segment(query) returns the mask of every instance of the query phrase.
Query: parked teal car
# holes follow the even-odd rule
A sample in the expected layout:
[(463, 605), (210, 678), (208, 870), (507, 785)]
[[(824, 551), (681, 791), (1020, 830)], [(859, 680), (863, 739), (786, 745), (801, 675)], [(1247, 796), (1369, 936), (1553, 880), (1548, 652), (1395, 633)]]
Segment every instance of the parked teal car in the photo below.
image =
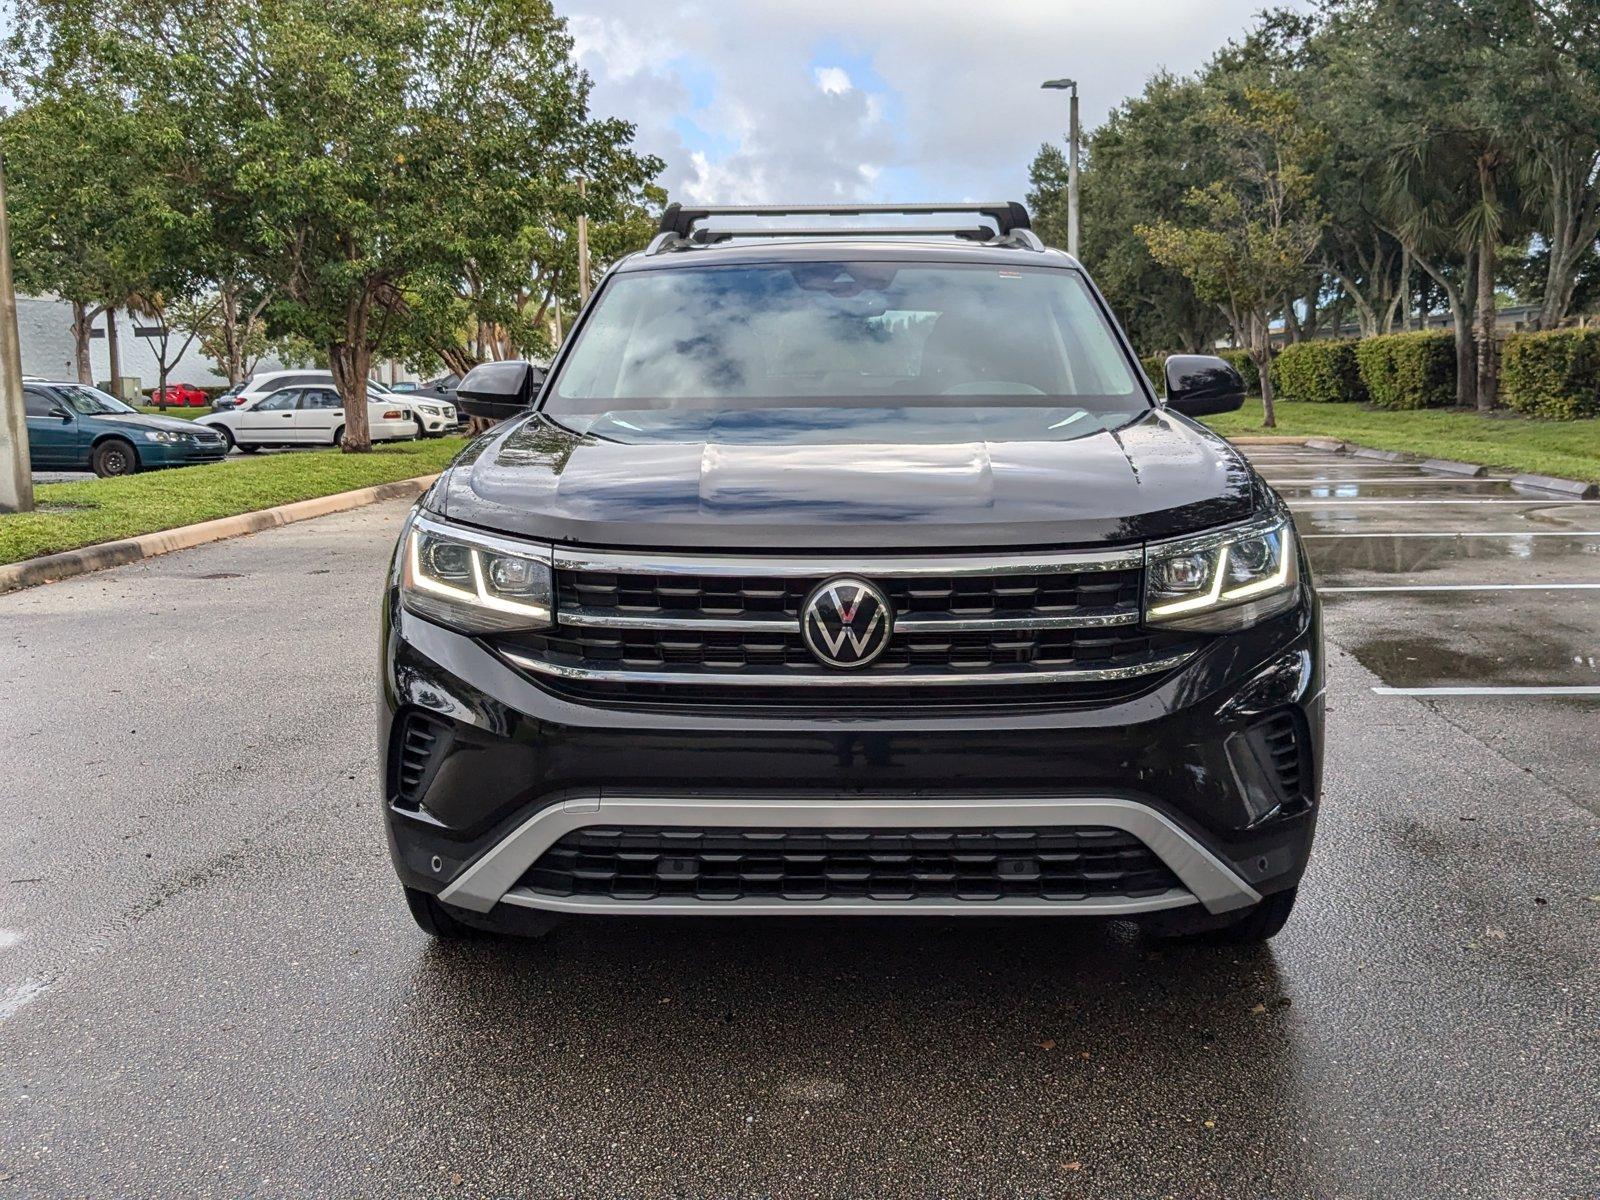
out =
[(230, 451), (227, 439), (217, 431), (181, 419), (143, 414), (96, 388), (73, 382), (31, 382), (24, 383), (24, 404), (32, 470), (92, 470), (101, 477), (128, 475), (143, 470), (219, 461)]

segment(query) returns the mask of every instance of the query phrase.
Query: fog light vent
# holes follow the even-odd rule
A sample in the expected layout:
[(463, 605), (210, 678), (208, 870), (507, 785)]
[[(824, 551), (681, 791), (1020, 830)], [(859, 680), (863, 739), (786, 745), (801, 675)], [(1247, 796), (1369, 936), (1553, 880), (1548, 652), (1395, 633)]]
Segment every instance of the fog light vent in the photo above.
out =
[(413, 711), (404, 717), (399, 731), (394, 795), (401, 806), (413, 809), (417, 808), (448, 742), (448, 728), (442, 721)]

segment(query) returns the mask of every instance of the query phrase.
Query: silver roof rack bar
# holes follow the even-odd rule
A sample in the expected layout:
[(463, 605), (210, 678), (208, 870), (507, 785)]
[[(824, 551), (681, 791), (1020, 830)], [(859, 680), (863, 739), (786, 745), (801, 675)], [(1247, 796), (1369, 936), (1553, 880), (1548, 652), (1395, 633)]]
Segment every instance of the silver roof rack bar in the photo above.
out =
[(958, 214), (975, 214), (994, 220), (998, 236), (1004, 238), (1015, 230), (1032, 228), (1025, 206), (1014, 201), (906, 204), (827, 204), (728, 206), (686, 206), (676, 203), (668, 204), (660, 220), (659, 231), (688, 240), (696, 223), (716, 217), (778, 218), (800, 216), (849, 217), (871, 215), (950, 216)]
[(993, 241), (996, 236), (994, 229), (987, 226), (952, 226), (897, 226), (873, 228), (853, 227), (832, 227), (709, 228), (702, 226), (694, 229), (689, 240), (696, 245), (716, 244), (738, 238), (827, 238), (850, 237), (952, 237), (981, 242)]

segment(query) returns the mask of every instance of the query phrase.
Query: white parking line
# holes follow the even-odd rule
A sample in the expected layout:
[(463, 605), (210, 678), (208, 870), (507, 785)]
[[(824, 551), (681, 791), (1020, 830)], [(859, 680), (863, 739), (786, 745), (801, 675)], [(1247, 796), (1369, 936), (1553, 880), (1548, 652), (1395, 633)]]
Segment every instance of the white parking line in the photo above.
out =
[(1301, 540), (1326, 539), (1375, 538), (1432, 538), (1436, 539), (1478, 537), (1501, 538), (1550, 537), (1589, 538), (1600, 537), (1600, 531), (1574, 531), (1534, 530), (1530, 531), (1424, 531), (1386, 532), (1318, 533), (1300, 533)]
[(1361, 586), (1333, 586), (1316, 588), (1319, 594), (1344, 593), (1476, 591), (1600, 590), (1600, 582), (1579, 582), (1573, 583), (1452, 584), (1383, 585)]
[(1487, 483), (1504, 483), (1506, 480), (1483, 477), (1466, 478), (1398, 477), (1327, 479), (1280, 478), (1265, 474), (1266, 480), (1276, 486), (1349, 486), (1394, 485), (1403, 484), (1417, 486), (1481, 485)]
[(1567, 499), (1553, 495), (1548, 498), (1526, 499), (1493, 498), (1475, 499), (1387, 499), (1291, 498), (1291, 506), (1372, 505), (1394, 506), (1413, 505), (1502, 505), (1514, 504), (1528, 506), (1562, 507), (1584, 505), (1600, 505), (1600, 500)]
[(1600, 696), (1600, 686), (1522, 686), (1484, 687), (1462, 686), (1406, 687), (1373, 686), (1371, 690), (1376, 694), (1410, 696), (1448, 695), (1461, 696)]
[(0, 994), (0, 1025), (8, 1020), (28, 1003), (47, 991), (49, 985), (44, 981), (36, 979), (25, 979), (22, 983)]

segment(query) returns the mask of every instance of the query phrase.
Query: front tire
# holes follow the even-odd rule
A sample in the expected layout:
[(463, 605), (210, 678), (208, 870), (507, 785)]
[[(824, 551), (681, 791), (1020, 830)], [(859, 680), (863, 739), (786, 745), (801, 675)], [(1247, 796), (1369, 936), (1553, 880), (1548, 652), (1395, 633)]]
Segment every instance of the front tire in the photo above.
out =
[(455, 918), (446, 906), (431, 894), (409, 887), (403, 887), (406, 904), (417, 926), (432, 937), (443, 940), (458, 940), (472, 936), (472, 929)]
[(138, 472), (139, 466), (137, 455), (131, 443), (117, 438), (110, 438), (95, 447), (91, 456), (91, 467), (96, 475), (103, 478), (130, 475)]
[(1265, 943), (1283, 929), (1295, 905), (1298, 891), (1297, 887), (1271, 894), (1250, 908), (1217, 916), (1191, 916), (1182, 909), (1168, 917), (1156, 916), (1145, 927), (1146, 934), (1160, 941), (1231, 945), (1255, 945)]
[(232, 432), (227, 426), (221, 425), (208, 425), (207, 427), (219, 432), (223, 437), (226, 443), (226, 447), (225, 454), (238, 447)]

